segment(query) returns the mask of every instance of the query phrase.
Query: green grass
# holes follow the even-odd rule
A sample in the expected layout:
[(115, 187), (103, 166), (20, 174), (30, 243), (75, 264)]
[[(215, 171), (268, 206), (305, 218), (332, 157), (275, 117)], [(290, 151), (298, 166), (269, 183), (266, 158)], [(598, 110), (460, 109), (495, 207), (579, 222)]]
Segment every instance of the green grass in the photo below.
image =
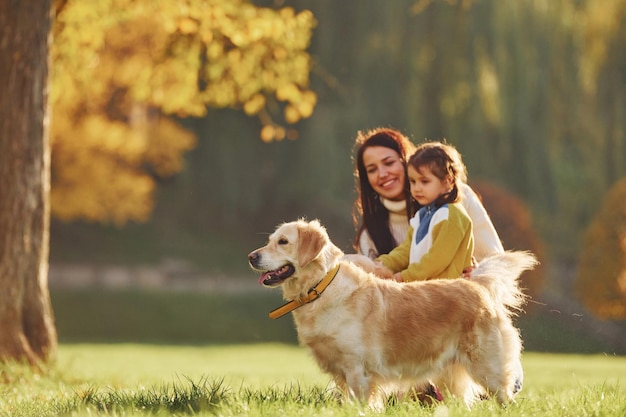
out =
[[(55, 364), (47, 370), (36, 372), (17, 364), (0, 365), (0, 416), (44, 417), (49, 416), (293, 416), (332, 416), (337, 417), (378, 415), (361, 405), (355, 404), (340, 405), (334, 398), (329, 386), (329, 377), (320, 372), (306, 351), (294, 345), (272, 344), (205, 346), (164, 346), (129, 344), (61, 344)], [(404, 401), (389, 407), (381, 415), (396, 416), (559, 416), (626, 416), (626, 358), (601, 355), (573, 355), (528, 353), (524, 355), (525, 385), (516, 403), (503, 408), (491, 400), (480, 402), (470, 412), (456, 400), (434, 408)]]
[[(329, 389), (329, 377), (319, 371), (311, 357), (297, 344), (292, 317), (272, 320), (267, 317), (268, 312), (282, 303), (279, 291), (259, 290), (237, 293), (203, 293), (148, 291), (112, 291), (90, 289), (86, 290), (53, 290), (51, 295), (61, 344), (56, 362), (50, 369), (37, 373), (17, 365), (0, 365), (0, 416), (133, 416), (326, 416), (341, 417), (377, 414), (359, 405), (339, 405)], [(626, 357), (610, 355), (611, 349), (593, 336), (578, 332), (549, 316), (529, 316), (518, 319), (525, 343), (525, 384), (516, 404), (503, 408), (491, 401), (480, 402), (469, 412), (457, 401), (433, 408), (405, 402), (390, 407), (381, 415), (450, 417), (455, 416), (626, 416)], [(571, 354), (545, 353), (560, 350)], [(249, 284), (257, 289), (253, 278)]]

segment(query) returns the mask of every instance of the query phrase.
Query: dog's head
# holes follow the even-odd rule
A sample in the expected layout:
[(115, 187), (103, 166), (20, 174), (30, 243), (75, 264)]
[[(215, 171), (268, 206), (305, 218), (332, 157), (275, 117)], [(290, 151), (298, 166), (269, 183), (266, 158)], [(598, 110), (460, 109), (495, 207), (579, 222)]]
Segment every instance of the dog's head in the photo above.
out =
[(282, 224), (270, 236), (266, 245), (248, 254), (249, 263), (252, 269), (260, 273), (259, 283), (268, 287), (276, 287), (284, 283), (298, 292), (304, 291), (315, 285), (343, 254), (339, 248), (332, 244), (324, 227), (316, 220), (309, 222), (302, 220)]

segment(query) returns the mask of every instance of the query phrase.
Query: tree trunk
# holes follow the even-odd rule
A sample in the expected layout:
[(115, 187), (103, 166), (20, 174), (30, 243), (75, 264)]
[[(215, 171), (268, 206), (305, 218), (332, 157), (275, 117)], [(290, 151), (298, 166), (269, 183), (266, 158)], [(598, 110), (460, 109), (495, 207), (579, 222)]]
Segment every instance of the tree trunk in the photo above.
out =
[(49, 40), (51, 25), (51, 0), (0, 0), (0, 362), (10, 360), (27, 361), (33, 364), (51, 359), (56, 351), (57, 339), (48, 287), (50, 154), (47, 117), (48, 113), (47, 94), (49, 58)]

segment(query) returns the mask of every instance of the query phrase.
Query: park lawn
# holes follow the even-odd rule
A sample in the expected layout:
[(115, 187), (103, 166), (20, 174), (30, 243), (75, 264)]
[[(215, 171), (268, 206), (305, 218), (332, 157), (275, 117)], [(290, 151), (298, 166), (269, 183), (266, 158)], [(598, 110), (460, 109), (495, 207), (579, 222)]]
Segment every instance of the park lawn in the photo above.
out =
[(225, 345), (199, 346), (171, 346), (124, 344), (107, 345), (103, 344), (78, 344), (61, 346), (58, 357), (58, 368), (78, 379), (123, 388), (156, 385), (166, 382), (173, 382), (183, 378), (195, 380), (202, 378), (221, 379), (231, 387), (238, 387), (242, 384), (256, 388), (269, 385), (282, 385), (306, 381), (306, 384), (326, 384), (329, 378), (321, 373), (303, 348), (293, 345), (277, 344)]
[[(18, 365), (3, 365), (0, 369), (0, 416), (157, 416), (166, 415), (235, 416), (268, 416), (287, 415), (310, 416), (331, 415), (336, 417), (377, 414), (358, 405), (339, 405), (328, 390), (329, 378), (320, 372), (305, 350), (294, 345), (270, 344), (196, 346), (169, 346), (129, 344), (61, 344), (56, 364), (47, 371), (36, 373)], [(524, 356), (525, 384), (516, 404), (503, 408), (492, 401), (485, 401), (475, 405), (470, 414), (461, 404), (454, 402), (433, 409), (413, 403), (404, 403), (388, 408), (382, 415), (451, 416), (473, 415), (532, 416), (626, 416), (626, 357), (598, 355), (568, 355), (527, 352)]]

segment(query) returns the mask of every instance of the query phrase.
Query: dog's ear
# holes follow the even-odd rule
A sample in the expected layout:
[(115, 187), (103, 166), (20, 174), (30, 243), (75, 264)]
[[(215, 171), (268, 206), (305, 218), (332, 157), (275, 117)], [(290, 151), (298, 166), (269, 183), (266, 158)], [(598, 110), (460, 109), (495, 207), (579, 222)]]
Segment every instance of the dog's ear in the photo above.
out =
[(298, 226), (298, 243), (297, 258), (301, 268), (305, 267), (320, 255), (328, 239), (322, 226), (317, 222), (310, 222), (312, 223)]

